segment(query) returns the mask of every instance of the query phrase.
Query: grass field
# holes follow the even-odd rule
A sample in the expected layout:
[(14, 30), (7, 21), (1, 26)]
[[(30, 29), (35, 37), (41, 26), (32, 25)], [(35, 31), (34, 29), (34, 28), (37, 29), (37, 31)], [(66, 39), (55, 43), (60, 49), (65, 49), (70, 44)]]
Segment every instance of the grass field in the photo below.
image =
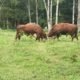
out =
[(60, 37), (60, 41), (56, 40), (50, 39), (44, 42), (45, 41), (38, 42), (40, 41), (35, 41), (35, 38), (26, 37), (25, 35), (22, 37), (20, 41), (15, 41), (15, 31), (7, 30), (0, 30), (0, 80), (80, 80), (80, 36), (78, 41), (75, 39), (72, 43), (70, 36), (64, 36)]

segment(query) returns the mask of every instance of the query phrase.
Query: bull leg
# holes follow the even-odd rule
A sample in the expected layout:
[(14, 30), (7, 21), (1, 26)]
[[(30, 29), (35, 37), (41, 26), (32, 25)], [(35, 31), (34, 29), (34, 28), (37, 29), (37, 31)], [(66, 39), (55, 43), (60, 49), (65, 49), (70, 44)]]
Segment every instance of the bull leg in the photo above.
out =
[(40, 42), (40, 37), (41, 36), (37, 35), (36, 40), (39, 40)]
[(78, 36), (76, 36), (77, 41), (78, 40)]
[(21, 35), (18, 35), (17, 38), (19, 41), (21, 39)]
[(78, 37), (75, 33), (75, 35), (71, 35), (72, 38), (72, 42), (75, 37), (78, 41)]
[(40, 36), (41, 40), (44, 40), (44, 36), (42, 35)]
[(57, 39), (59, 42), (59, 39), (60, 35), (58, 33), (57, 35)]
[(46, 35), (41, 35), (40, 37), (42, 41), (48, 40), (46, 39), (48, 38), (44, 36)]
[(15, 39), (16, 41), (18, 37), (17, 38), (17, 33)]
[(72, 34), (71, 33), (72, 42), (75, 36)]
[(19, 41), (21, 39), (21, 35), (19, 35), (18, 37)]
[(39, 37), (35, 37), (37, 38), (35, 39), (40, 41), (40, 38)]
[(78, 41), (78, 36), (76, 32), (75, 37)]
[(74, 38), (72, 35), (72, 42)]
[(17, 39), (20, 40), (21, 39), (21, 35), (20, 34), (16, 34), (16, 41)]
[(19, 39), (18, 38), (18, 31), (16, 34), (15, 40)]

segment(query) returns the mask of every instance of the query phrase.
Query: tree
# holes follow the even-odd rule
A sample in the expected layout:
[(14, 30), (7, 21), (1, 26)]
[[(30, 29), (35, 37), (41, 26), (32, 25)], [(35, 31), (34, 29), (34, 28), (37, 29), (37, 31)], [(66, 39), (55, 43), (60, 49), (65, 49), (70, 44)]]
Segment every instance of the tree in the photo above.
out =
[(53, 5), (52, 4), (52, 0), (50, 2), (50, 29), (52, 26), (52, 11), (53, 13), (52, 9)]
[(52, 0), (47, 0), (47, 3), (46, 0), (43, 0), (45, 6), (47, 17), (47, 19), (48, 31), (51, 29), (52, 23)]
[(58, 22), (58, 18), (59, 8), (59, 0), (57, 0), (56, 9), (56, 15), (55, 24), (59, 23)]
[(78, 15), (77, 22), (78, 30), (80, 33), (80, 0), (78, 0)]
[(35, 0), (36, 4), (36, 22), (38, 25), (38, 0)]
[(72, 16), (72, 22), (74, 25), (75, 20), (74, 22), (75, 18), (75, 0), (73, 0), (73, 5)]
[(30, 5), (30, 0), (28, 0), (28, 12), (29, 18), (29, 22), (31, 22), (31, 16)]
[[(52, 25), (52, 18), (53, 20), (53, 24), (55, 23), (57, 24), (59, 22), (67, 22), (72, 23), (73, 17), (73, 10), (72, 12), (73, 8), (73, 0), (0, 0), (0, 27), (3, 28), (15, 28), (17, 24), (24, 24), (28, 22), (34, 22), (38, 23), (43, 27), (47, 26), (48, 27), (48, 31), (49, 31)], [(77, 0), (75, 0), (75, 4), (74, 9), (75, 7), (74, 14), (75, 12), (74, 18), (74, 22), (76, 23), (80, 23), (80, 22), (77, 22), (78, 18), (77, 20)], [(79, 0), (78, 3), (79, 5)], [(56, 18), (55, 16), (56, 13)]]

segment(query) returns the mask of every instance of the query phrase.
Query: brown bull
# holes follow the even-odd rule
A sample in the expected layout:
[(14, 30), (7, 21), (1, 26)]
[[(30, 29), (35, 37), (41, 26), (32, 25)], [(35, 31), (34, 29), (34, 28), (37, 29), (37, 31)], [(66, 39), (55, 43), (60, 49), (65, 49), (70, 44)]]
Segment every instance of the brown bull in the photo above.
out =
[(47, 37), (45, 33), (41, 27), (39, 27), (41, 26), (35, 23), (28, 23), (24, 25), (19, 25), (17, 26), (16, 39), (19, 39), (20, 40), (22, 34), (25, 33), (27, 35), (32, 35), (36, 34), (36, 40), (45, 39), (47, 39)]
[(48, 34), (48, 37), (56, 36), (58, 40), (61, 34), (62, 35), (70, 35), (72, 38), (72, 42), (75, 37), (78, 41), (78, 38), (77, 33), (78, 29), (77, 26), (73, 24), (67, 23), (58, 23), (60, 24), (55, 24), (52, 28)]

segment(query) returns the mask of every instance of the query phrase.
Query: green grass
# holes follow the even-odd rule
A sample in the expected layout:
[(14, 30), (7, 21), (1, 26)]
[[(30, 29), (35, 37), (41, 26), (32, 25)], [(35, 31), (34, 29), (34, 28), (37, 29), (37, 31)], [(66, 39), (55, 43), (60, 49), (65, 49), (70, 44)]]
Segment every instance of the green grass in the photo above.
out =
[(0, 30), (0, 80), (80, 80), (80, 36), (78, 41), (75, 39), (72, 43), (70, 36), (64, 36), (60, 37), (60, 41), (51, 39), (48, 39), (48, 40), (44, 42), (45, 41), (40, 41), (40, 42), (35, 40), (35, 38), (26, 37), (25, 35), (22, 37), (20, 41), (15, 41), (15, 36), (16, 32), (15, 31), (7, 30)]

